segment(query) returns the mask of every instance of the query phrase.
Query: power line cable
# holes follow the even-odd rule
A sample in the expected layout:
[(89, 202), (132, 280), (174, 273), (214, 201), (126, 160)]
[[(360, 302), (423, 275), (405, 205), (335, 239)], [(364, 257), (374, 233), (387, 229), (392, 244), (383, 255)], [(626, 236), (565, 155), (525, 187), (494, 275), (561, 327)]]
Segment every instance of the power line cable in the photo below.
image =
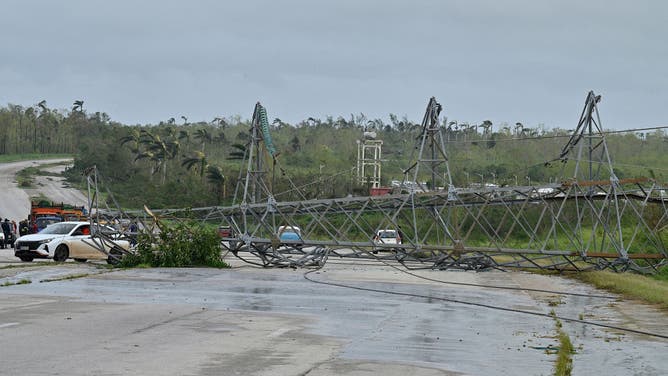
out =
[(379, 258), (376, 259), (389, 267), (401, 272), (423, 280), (445, 284), (476, 287), (495, 289), (499, 289), (515, 291), (526, 291), (546, 293), (563, 295), (585, 297), (605, 299), (617, 299), (617, 297), (606, 295), (602, 295), (579, 293), (541, 289), (528, 288), (482, 284), (438, 280), (429, 277), (421, 276), (409, 271), (390, 264)]
[(314, 283), (363, 291), (373, 292), (392, 295), (421, 298), (429, 300), (435, 300), (490, 309), (507, 312), (557, 319), (564, 321), (605, 328), (632, 333), (650, 336), (663, 339), (668, 339), (668, 335), (633, 329), (584, 320), (555, 315), (518, 309), (510, 308), (488, 304), (471, 302), (457, 299), (442, 297), (437, 297), (420, 294), (408, 293), (356, 286), (340, 283), (320, 281), (311, 278), (307, 275), (321, 269), (322, 267), (304, 273), (303, 277), (307, 280)]

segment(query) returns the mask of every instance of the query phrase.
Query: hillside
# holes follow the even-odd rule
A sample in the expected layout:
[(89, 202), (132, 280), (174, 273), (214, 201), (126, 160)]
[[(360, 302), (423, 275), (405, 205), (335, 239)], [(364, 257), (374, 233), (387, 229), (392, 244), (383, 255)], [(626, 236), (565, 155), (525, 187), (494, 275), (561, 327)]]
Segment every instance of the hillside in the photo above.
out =
[[(87, 114), (82, 105), (69, 111), (51, 109), (41, 103), (34, 107), (10, 106), (0, 109), (0, 154), (41, 153), (72, 153), (75, 157), (74, 164), (67, 172), (69, 180), (75, 184), (82, 182), (82, 171), (94, 164), (123, 206), (137, 208), (144, 204), (156, 207), (208, 206), (229, 203), (240, 175), (243, 151), (249, 140), (250, 121), (236, 116), (217, 118), (210, 122), (178, 123), (172, 118), (158, 124), (126, 125), (112, 121), (105, 113)], [(353, 177), (357, 155), (357, 141), (365, 130), (375, 131), (383, 143), (383, 185), (402, 178), (402, 170), (409, 165), (421, 127), (418, 121), (390, 115), (391, 122), (367, 118), (362, 114), (345, 117), (318, 119), (310, 118), (297, 124), (286, 123), (270, 115), (270, 132), (279, 154), (277, 170), (273, 175), (275, 193), (284, 200), (297, 198), (290, 192), (289, 177), (295, 186), (303, 186), (307, 197), (339, 197), (365, 194), (369, 188)], [(485, 120), (479, 123), (451, 120), (442, 114), (441, 119), (453, 181), (456, 186), (489, 183), (505, 185), (550, 183), (569, 175), (560, 163), (547, 163), (557, 156), (570, 135), (568, 130), (523, 125), (495, 124)], [(668, 181), (668, 139), (663, 128), (648, 131), (608, 133), (607, 142), (617, 178), (645, 176), (662, 182)]]

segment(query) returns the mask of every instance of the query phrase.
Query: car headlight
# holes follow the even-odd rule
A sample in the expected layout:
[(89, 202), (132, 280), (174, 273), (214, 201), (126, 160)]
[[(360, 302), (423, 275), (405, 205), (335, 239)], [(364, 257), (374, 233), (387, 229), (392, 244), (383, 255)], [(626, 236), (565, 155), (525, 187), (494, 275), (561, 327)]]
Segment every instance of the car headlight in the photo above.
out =
[(44, 239), (42, 240), (41, 240), (37, 243), (39, 244), (43, 244), (48, 243), (52, 240), (54, 239)]

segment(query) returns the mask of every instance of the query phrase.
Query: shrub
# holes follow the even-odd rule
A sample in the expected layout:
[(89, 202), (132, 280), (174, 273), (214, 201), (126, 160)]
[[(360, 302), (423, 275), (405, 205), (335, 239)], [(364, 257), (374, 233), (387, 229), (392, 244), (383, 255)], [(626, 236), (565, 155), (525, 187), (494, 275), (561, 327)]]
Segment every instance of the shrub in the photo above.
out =
[(203, 266), (223, 268), (228, 266), (221, 258), (220, 239), (214, 228), (206, 227), (193, 221), (186, 222), (162, 223), (160, 234), (140, 234), (138, 238), (137, 253), (124, 256), (120, 266), (126, 267), (147, 266), (158, 267), (180, 267)]

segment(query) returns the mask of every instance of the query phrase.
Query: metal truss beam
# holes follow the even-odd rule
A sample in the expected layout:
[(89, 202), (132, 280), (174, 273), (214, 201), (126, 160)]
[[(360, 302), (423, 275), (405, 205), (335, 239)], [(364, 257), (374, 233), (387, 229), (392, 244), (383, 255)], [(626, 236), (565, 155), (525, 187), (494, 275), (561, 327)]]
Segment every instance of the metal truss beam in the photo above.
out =
[[(221, 239), (223, 247), (244, 261), (267, 267), (297, 267), (320, 266), (330, 258), (371, 259), (399, 262), (409, 268), (451, 269), (522, 268), (577, 271), (594, 269), (631, 270), (650, 273), (665, 265), (668, 254), (666, 247), (668, 219), (664, 194), (666, 189), (651, 179), (619, 179), (615, 176), (597, 108), (600, 98), (591, 91), (587, 96), (578, 126), (558, 157), (547, 163), (558, 162), (564, 164), (561, 182), (547, 185), (454, 187), (444, 139), (438, 118), (442, 108), (433, 97), (429, 101), (411, 163), (404, 173), (405, 193), (380, 196), (306, 200), (295, 186), (302, 200), (277, 203), (272, 192), (274, 169), (281, 169), (274, 145), (267, 145), (268, 131), (262, 121), (267, 112), (257, 103), (251, 129), (252, 141), (248, 148), (246, 179), (236, 192), (243, 192), (241, 200), (230, 206), (187, 209), (188, 216), (231, 228), (230, 236)], [(401, 233), (402, 245), (375, 244), (374, 236), (380, 229), (395, 229)], [(280, 240), (277, 226), (296, 226), (302, 229), (301, 240)], [(153, 211), (153, 215), (164, 218), (178, 218), (184, 215), (185, 209)], [(419, 183), (426, 175), (429, 184)], [(140, 213), (125, 213), (140, 218)]]

